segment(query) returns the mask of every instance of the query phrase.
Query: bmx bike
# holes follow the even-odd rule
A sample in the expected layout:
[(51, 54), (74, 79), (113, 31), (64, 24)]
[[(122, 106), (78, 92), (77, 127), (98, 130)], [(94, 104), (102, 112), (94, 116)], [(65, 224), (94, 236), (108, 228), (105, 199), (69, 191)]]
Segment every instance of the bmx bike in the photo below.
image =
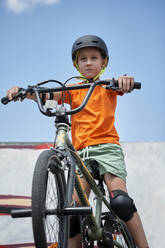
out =
[[(132, 237), (128, 230), (126, 225), (115, 213), (110, 206), (109, 199), (105, 196), (104, 179), (100, 176), (96, 161), (94, 159), (91, 164), (91, 173), (87, 168), (80, 157), (78, 153), (73, 146), (69, 134), (71, 125), (68, 116), (80, 112), (86, 105), (95, 88), (99, 86), (104, 87), (108, 90), (119, 90), (117, 80), (113, 80), (98, 81), (72, 85), (66, 85), (69, 79), (63, 84), (56, 80), (50, 80), (39, 83), (32, 86), (28, 86), (27, 89), (20, 88), (19, 92), (12, 99), (18, 98), (22, 99), (25, 98), (27, 93), (35, 94), (36, 102), (41, 113), (49, 117), (55, 116), (55, 121), (56, 135), (54, 145), (48, 150), (44, 150), (39, 156), (36, 163), (33, 176), (32, 191), (32, 205), (31, 209), (13, 210), (11, 214), (13, 218), (28, 217), (32, 217), (32, 222), (35, 245), (38, 248), (56, 248), (67, 248), (67, 241), (69, 237), (70, 223), (70, 216), (76, 215), (81, 216), (81, 232), (82, 244), (84, 248), (93, 248), (96, 244), (98, 248), (134, 248), (136, 247)], [(88, 89), (82, 104), (75, 109), (67, 109), (64, 103), (65, 92), (78, 89)], [(94, 195), (95, 207), (90, 202), (83, 188), (77, 169), (78, 168), (89, 184)], [(53, 100), (49, 100), (44, 104), (40, 95), (47, 93), (59, 92), (63, 93), (63, 98), (61, 104)], [(75, 188), (82, 206), (77, 206), (72, 199), (74, 188)], [(42, 86), (51, 82), (59, 84), (61, 86), (50, 88)], [(6, 96), (0, 100), (4, 105), (10, 101)], [(140, 89), (141, 84), (135, 82), (134, 88)], [(107, 210), (103, 211), (103, 206)], [(73, 76), (71, 79), (78, 78)]]

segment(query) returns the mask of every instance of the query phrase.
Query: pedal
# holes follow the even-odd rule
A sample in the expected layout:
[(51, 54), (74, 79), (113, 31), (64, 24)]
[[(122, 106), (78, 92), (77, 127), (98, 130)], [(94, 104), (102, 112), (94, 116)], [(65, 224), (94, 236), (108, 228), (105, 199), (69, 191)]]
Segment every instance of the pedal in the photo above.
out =
[(18, 218), (31, 217), (31, 209), (13, 209), (12, 211), (11, 209), (11, 214), (12, 218)]
[(66, 207), (68, 208), (60, 209), (47, 209), (46, 211), (46, 215), (55, 215), (53, 214), (58, 215), (90, 215), (92, 212), (92, 207)]

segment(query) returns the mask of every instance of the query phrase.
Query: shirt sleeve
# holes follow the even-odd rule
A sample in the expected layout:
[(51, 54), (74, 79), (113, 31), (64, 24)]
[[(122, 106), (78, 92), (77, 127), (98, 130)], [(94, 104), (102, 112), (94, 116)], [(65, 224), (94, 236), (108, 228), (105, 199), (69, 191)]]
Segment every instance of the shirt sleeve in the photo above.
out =
[(124, 95), (124, 92), (120, 91), (116, 91), (118, 96), (119, 94), (120, 96)]
[(110, 89), (110, 93), (113, 95), (120, 95), (120, 96), (124, 95), (124, 92), (120, 91), (118, 91)]

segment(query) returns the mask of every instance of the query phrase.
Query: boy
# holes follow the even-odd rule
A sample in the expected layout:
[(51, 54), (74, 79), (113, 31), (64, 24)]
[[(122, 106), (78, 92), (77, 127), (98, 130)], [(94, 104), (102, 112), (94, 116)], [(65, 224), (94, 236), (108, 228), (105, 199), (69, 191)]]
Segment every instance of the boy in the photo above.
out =
[[(143, 229), (141, 221), (133, 201), (127, 193), (126, 182), (126, 171), (123, 153), (119, 141), (119, 137), (114, 125), (117, 95), (122, 95), (131, 91), (134, 85), (134, 77), (122, 76), (118, 78), (119, 84), (119, 92), (108, 90), (101, 86), (96, 87), (86, 107), (80, 112), (72, 116), (72, 141), (75, 148), (77, 150), (87, 166), (94, 157), (99, 166), (100, 174), (104, 175), (104, 179), (111, 197), (111, 206), (121, 219), (125, 221), (133, 237), (138, 248), (147, 248), (148, 246)], [(88, 79), (97, 80), (104, 71), (108, 63), (109, 58), (107, 46), (101, 38), (91, 35), (87, 35), (82, 37), (81, 37), (74, 42), (72, 49), (72, 57), (73, 63), (81, 75)], [(70, 238), (68, 242), (68, 248), (81, 248), (81, 239), (80, 234), (74, 227), (75, 223), (74, 217), (71, 221), (71, 231)], [(72, 108), (79, 106), (86, 93), (87, 89), (71, 91)], [(81, 179), (85, 190), (89, 197), (90, 192), (90, 188), (83, 176)], [(18, 91), (18, 87), (14, 87), (10, 90), (6, 92), (9, 99)], [(59, 100), (61, 99), (61, 93), (54, 93), (54, 99)], [(73, 199), (79, 204), (79, 200), (75, 192), (74, 194)], [(34, 99), (34, 96), (27, 95), (27, 98)], [(66, 93), (66, 102), (70, 102)], [(46, 94), (46, 99), (49, 97)]]

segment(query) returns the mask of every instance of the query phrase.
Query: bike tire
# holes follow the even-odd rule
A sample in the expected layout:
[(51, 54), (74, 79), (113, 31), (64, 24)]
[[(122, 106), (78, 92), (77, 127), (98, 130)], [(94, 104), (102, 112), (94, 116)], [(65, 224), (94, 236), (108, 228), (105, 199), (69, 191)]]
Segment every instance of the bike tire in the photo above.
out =
[(37, 160), (33, 176), (32, 189), (32, 219), (33, 233), (35, 245), (36, 248), (45, 248), (49, 247), (56, 248), (54, 247), (63, 248), (67, 247), (68, 227), (68, 217), (63, 215), (47, 215), (47, 209), (63, 209), (65, 206), (65, 201), (66, 183), (65, 179), (64, 172), (61, 168), (61, 163), (57, 156), (55, 151), (51, 150), (47, 150), (42, 152)]

